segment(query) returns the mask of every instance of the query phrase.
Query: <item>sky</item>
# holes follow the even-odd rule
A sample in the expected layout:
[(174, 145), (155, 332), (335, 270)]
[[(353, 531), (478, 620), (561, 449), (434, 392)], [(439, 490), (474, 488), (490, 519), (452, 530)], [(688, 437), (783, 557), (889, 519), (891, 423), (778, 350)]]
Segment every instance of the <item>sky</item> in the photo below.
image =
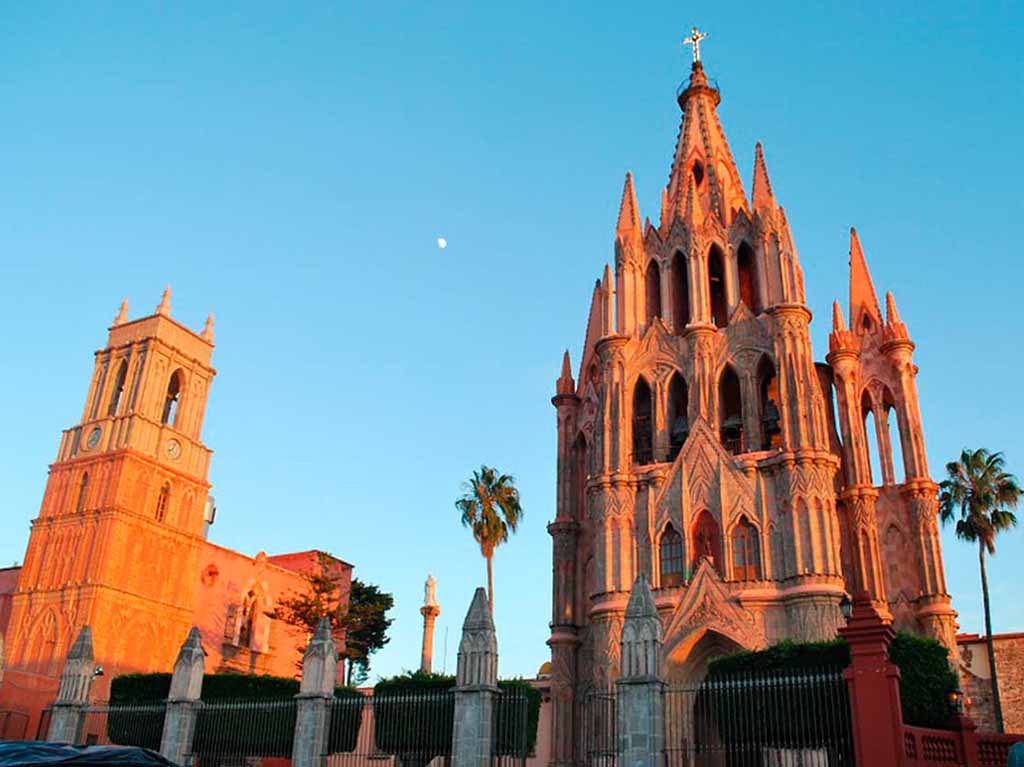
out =
[[(210, 474), (219, 512), (210, 540), (252, 554), (323, 548), (355, 565), (355, 575), (396, 595), (391, 643), (373, 659), (373, 676), (418, 667), (423, 582), (430, 570), (439, 582), (435, 666), (453, 671), (459, 631), (474, 588), (485, 581), (484, 561), (453, 506), (462, 482), (483, 462), (515, 475), (525, 511), (522, 529), (495, 557), (495, 615), (503, 676), (532, 675), (547, 657), (551, 564), (546, 523), (554, 517), (556, 427), (551, 399), (564, 348), (578, 361), (593, 282), (613, 255), (613, 232), (625, 172), (633, 170), (642, 214), (656, 218), (680, 119), (674, 91), (690, 70), (680, 39), (694, 23), (706, 31), (704, 66), (722, 89), (721, 119), (743, 178), (750, 184), (755, 141), (762, 140), (775, 193), (786, 209), (805, 273), (815, 355), (825, 357), (831, 300), (847, 298), (848, 228), (856, 225), (880, 295), (891, 288), (912, 337), (932, 476), (966, 446), (1005, 451), (1009, 467), (1024, 477), (1024, 419), (1020, 406), (1020, 289), (1024, 272), (1015, 230), (1022, 217), (1020, 130), (1024, 113), (1018, 33), (1024, 25), (1024, 6), (1013, 2), (901, 4), (521, 2), (503, 5), (439, 0), (429, 3), (9, 3), (0, 15), (0, 326), (6, 328), (4, 375), (0, 376), (0, 564), (20, 562), (61, 433), (80, 418), (96, 351), (124, 296), (133, 318), (153, 312), (167, 283), (173, 287), (173, 317), (198, 330), (214, 310), (217, 369), (202, 436), (214, 452)], [(1018, 594), (1024, 535), (1022, 528), (1002, 537), (989, 568), (995, 631), (1024, 630), (1024, 603)], [(976, 549), (942, 534), (948, 580), (963, 631), (983, 631)]]

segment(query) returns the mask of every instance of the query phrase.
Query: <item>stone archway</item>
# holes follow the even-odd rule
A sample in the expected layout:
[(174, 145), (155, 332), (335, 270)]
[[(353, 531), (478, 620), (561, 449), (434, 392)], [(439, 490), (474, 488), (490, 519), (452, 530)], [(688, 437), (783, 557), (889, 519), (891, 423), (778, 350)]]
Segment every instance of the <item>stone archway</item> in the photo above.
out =
[(684, 639), (673, 646), (665, 659), (665, 671), (667, 683), (674, 686), (698, 687), (706, 676), (708, 663), (712, 658), (748, 649), (731, 637), (712, 628), (703, 628), (694, 631)]

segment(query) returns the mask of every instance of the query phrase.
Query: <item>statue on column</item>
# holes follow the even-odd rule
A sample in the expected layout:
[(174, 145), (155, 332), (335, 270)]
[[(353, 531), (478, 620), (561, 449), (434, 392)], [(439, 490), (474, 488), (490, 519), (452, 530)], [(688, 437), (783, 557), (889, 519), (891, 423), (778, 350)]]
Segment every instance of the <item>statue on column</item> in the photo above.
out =
[(432, 673), (432, 665), (434, 624), (440, 612), (440, 606), (436, 597), (436, 581), (432, 575), (428, 573), (428, 577), (425, 583), (424, 592), (424, 603), (420, 610), (423, 620), (423, 632), (420, 670), (425, 673)]

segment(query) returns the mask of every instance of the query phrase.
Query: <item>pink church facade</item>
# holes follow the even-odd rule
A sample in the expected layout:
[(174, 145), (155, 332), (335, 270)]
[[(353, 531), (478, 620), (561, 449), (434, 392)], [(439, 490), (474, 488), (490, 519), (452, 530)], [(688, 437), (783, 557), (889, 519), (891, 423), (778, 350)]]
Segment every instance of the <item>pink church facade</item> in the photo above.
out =
[[(850, 236), (849, 326), (836, 302), (826, 363), (813, 360), (802, 271), (785, 213), (773, 194), (760, 144), (748, 199), (716, 112), (720, 97), (696, 61), (688, 84), (678, 96), (682, 120), (668, 185), (662, 194), (660, 221), (656, 226), (640, 216), (631, 176), (627, 175), (615, 236), (615, 261), (595, 284), (580, 367), (574, 380), (567, 352), (554, 399), (558, 428), (557, 515), (548, 528), (554, 542), (551, 647), (552, 762), (565, 764), (577, 761), (579, 710), (589, 691), (605, 688), (618, 678), (620, 632), (632, 583), (641, 574), (651, 583), (665, 632), (662, 673), (672, 682), (700, 681), (709, 656), (764, 647), (785, 639), (822, 640), (836, 636), (843, 596), (866, 590), (898, 628), (934, 637), (954, 651), (957, 626), (944, 578), (937, 528), (937, 487), (928, 474), (911, 339), (889, 293), (883, 315), (855, 231)], [(872, 475), (869, 451), (876, 451), (881, 476)], [(897, 479), (896, 451), (902, 452), (904, 477)]]

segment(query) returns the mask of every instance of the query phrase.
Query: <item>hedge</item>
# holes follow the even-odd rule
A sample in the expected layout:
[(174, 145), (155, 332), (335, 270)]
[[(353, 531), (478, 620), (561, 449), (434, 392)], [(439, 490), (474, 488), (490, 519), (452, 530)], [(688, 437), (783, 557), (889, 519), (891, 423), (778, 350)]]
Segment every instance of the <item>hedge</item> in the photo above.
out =
[[(283, 706), (260, 718), (260, 742), (235, 740), (235, 734), (252, 730), (242, 726), (251, 715), (251, 708), (203, 707), (198, 718), (193, 749), (197, 753), (243, 753), (251, 751), (268, 756), (290, 756), (295, 722), (295, 706)], [(299, 691), (299, 680), (265, 675), (224, 673), (204, 676), (200, 699), (207, 703), (223, 703), (245, 701), (291, 701)], [(108, 715), (107, 730), (112, 743), (158, 749), (163, 726), (163, 716), (161, 712), (145, 713), (112, 710)], [(331, 710), (330, 753), (351, 751), (355, 748), (362, 719), (363, 694), (352, 688), (338, 686), (334, 692), (335, 699), (352, 703), (335, 704)], [(170, 691), (171, 674), (166, 673), (122, 675), (111, 680), (110, 704), (114, 707), (125, 704), (150, 704), (165, 701)]]
[[(889, 646), (889, 658), (900, 670), (899, 688), (904, 721), (907, 725), (940, 729), (949, 728), (953, 712), (950, 695), (959, 689), (958, 677), (949, 667), (947, 649), (935, 640), (899, 632)], [(837, 639), (829, 642), (799, 643), (787, 641), (758, 652), (742, 652), (713, 659), (709, 664), (708, 679), (714, 679), (736, 674), (755, 672), (844, 668), (850, 664), (850, 649), (845, 639)]]
[[(375, 686), (373, 701), (376, 742), (380, 751), (404, 756), (403, 763), (415, 762), (412, 755), (422, 758), (449, 754), (454, 722), (454, 696), (446, 694), (455, 688), (455, 676), (414, 672), (382, 680)], [(524, 743), (519, 734), (522, 723), (508, 696), (498, 696), (495, 708), (495, 754), (526, 757), (535, 747), (541, 700), (540, 692), (523, 679), (500, 680), (497, 687), (504, 692), (517, 693), (526, 697), (526, 735)]]

